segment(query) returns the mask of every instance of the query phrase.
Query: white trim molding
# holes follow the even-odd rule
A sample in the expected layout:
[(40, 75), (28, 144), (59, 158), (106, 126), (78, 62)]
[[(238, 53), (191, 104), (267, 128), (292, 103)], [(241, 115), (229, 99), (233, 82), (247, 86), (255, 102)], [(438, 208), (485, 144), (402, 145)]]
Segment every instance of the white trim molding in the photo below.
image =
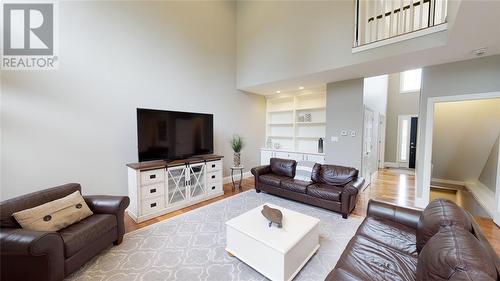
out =
[(444, 179), (436, 178), (432, 178), (431, 180), (431, 184), (433, 182), (447, 184), (462, 186), (464, 186), (465, 188), (466, 183), (467, 182), (454, 180)]
[(495, 195), (493, 191), (492, 191), (486, 186), (476, 179), (475, 181), (470, 182), (466, 182), (465, 186), (467, 190), (471, 193), (474, 198), (479, 204), (488, 214), (492, 218), (494, 219), (499, 217), (500, 211), (496, 208), (495, 201)]
[[(424, 151), (423, 155), (423, 159), (417, 161), (422, 161), (424, 170), (417, 173), (416, 184), (415, 204), (419, 207), (424, 207), (429, 203), (430, 189), (432, 170), (432, 144), (433, 136), (434, 114), (435, 103), (446, 102), (461, 101), (474, 100), (487, 99), (500, 98), (500, 92), (488, 92), (484, 93), (456, 95), (429, 97), (427, 98), (425, 128), (425, 134), (423, 140), (423, 147)], [(500, 199), (497, 198), (497, 209), (500, 209)], [(422, 194), (419, 198), (417, 194), (417, 190), (422, 190)], [(499, 218), (496, 222), (500, 222)]]

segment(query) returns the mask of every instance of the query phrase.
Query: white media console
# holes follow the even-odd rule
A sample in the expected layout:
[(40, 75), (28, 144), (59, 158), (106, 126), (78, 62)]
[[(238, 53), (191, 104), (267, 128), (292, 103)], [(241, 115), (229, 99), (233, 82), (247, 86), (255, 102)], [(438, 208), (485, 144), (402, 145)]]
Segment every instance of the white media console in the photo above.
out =
[(206, 155), (198, 157), (167, 162), (162, 160), (127, 164), (128, 170), (128, 186), (130, 202), (127, 212), (135, 222), (141, 222), (193, 204), (219, 196), (223, 194), (222, 160), (222, 156), (212, 155)]

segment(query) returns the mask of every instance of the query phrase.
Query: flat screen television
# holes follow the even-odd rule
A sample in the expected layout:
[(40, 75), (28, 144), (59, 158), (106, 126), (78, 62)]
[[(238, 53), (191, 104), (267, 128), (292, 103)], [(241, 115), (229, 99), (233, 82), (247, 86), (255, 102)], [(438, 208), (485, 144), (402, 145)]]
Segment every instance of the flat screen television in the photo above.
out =
[(213, 154), (213, 114), (208, 114), (157, 110), (137, 108), (138, 149), (139, 161), (162, 160), (174, 160), (192, 157), (198, 155), (209, 154)]

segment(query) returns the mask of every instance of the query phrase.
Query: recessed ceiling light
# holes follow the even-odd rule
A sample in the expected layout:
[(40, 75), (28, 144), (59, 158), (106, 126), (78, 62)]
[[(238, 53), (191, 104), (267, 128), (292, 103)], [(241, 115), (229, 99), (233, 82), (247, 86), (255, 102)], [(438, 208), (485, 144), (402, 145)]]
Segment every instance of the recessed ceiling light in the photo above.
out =
[(279, 90), (276, 91), (277, 95), (278, 94), (282, 92)]
[(485, 54), (487, 52), (487, 48), (481, 48), (479, 49), (473, 50), (472, 53), (473, 54), (477, 56), (481, 56)]
[(300, 85), (299, 90), (303, 90), (305, 88), (301, 86)]

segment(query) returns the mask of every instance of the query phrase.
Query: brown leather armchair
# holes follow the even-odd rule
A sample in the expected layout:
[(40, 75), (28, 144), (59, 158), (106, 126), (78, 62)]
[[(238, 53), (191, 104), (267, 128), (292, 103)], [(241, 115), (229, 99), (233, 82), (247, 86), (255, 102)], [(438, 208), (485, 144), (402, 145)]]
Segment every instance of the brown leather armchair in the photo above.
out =
[(32, 193), (0, 202), (0, 268), (2, 280), (35, 280), (46, 281), (60, 280), (78, 269), (86, 262), (106, 248), (113, 244), (117, 245), (121, 243), (124, 235), (124, 212), (129, 204), (129, 198), (121, 196), (84, 196), (85, 201), (94, 214), (77, 223), (55, 232), (42, 232), (22, 229), (12, 215), (15, 212), (33, 207), (64, 197), (76, 191), (81, 191), (80, 184), (72, 183)]

